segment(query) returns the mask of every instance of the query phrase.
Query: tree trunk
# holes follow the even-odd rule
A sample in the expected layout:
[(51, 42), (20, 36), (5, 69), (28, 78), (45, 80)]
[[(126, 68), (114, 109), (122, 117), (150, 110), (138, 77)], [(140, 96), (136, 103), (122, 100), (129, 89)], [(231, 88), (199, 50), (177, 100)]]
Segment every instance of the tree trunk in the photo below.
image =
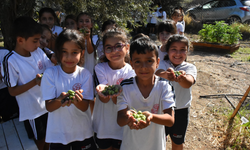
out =
[(36, 3), (35, 4), (35, 0), (0, 0), (1, 1), (0, 6), (1, 4), (0, 17), (1, 25), (1, 29), (4, 39), (4, 46), (6, 49), (13, 50), (15, 46), (15, 38), (13, 38), (12, 27), (14, 20), (18, 17), (24, 15), (28, 16), (32, 16), (33, 14), (33, 9)]

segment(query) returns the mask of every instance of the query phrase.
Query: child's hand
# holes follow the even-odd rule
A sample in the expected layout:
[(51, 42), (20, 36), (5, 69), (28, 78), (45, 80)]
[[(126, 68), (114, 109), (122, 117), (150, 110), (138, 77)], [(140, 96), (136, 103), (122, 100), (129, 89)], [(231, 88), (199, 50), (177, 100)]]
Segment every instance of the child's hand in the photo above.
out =
[(173, 68), (169, 67), (171, 68), (169, 68), (166, 70), (166, 74), (167, 78), (165, 79), (168, 79), (170, 81), (174, 81), (176, 79)]
[(41, 74), (37, 74), (35, 80), (37, 85), (40, 86), (41, 82), (42, 75)]
[(128, 110), (127, 113), (128, 119), (128, 123), (126, 124), (130, 127), (131, 131), (133, 129), (138, 129), (136, 122), (137, 124), (137, 122), (135, 118), (133, 116), (133, 112), (134, 114), (133, 110)]
[(97, 93), (100, 97), (105, 98), (109, 98), (110, 100), (110, 95), (105, 96), (102, 92), (105, 88), (106, 86), (107, 88), (107, 85), (101, 84), (99, 84), (96, 88)]
[(81, 88), (80, 90), (76, 90), (75, 92), (75, 96), (73, 96), (73, 102), (72, 100), (73, 104), (75, 104), (76, 106), (77, 103), (82, 101), (83, 97), (82, 93), (83, 91)]
[(181, 82), (185, 80), (186, 78), (186, 72), (182, 70), (178, 71), (182, 74), (180, 75), (177, 77), (176, 77), (175, 81), (177, 82)]
[[(62, 92), (58, 98), (55, 100), (62, 102), (62, 100), (68, 96), (70, 95), (65, 92)], [(66, 106), (70, 106), (71, 105), (71, 101), (66, 100), (65, 102), (61, 104), (62, 107)]]

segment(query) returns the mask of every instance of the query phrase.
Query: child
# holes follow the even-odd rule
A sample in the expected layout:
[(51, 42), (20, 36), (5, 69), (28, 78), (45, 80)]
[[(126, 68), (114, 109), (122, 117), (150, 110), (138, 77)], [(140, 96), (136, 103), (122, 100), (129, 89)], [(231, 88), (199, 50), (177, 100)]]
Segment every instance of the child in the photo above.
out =
[(184, 16), (185, 14), (183, 9), (180, 5), (180, 7), (176, 7), (175, 9), (180, 10), (181, 14), (181, 17), (180, 17), (178, 22), (182, 24), (184, 28), (184, 32), (185, 30), (185, 25)]
[(106, 32), (103, 38), (103, 46), (105, 57), (106, 62), (100, 63), (95, 66), (95, 77), (97, 85), (96, 89), (98, 94), (96, 98), (96, 101), (93, 113), (93, 125), (94, 131), (97, 135), (97, 139), (96, 142), (100, 149), (101, 150), (116, 150), (120, 149), (120, 146), (122, 138), (122, 127), (119, 126), (116, 121), (117, 115), (116, 107), (117, 95), (111, 96), (105, 96), (101, 93), (106, 85), (119, 85), (125, 79), (135, 76), (135, 74), (131, 66), (125, 62), (125, 57), (128, 53), (129, 49), (129, 40), (125, 32), (118, 28), (114, 28), (116, 29), (111, 29)]
[(180, 10), (178, 9), (174, 9), (174, 10), (171, 16), (172, 16), (172, 20), (175, 22), (177, 30), (177, 34), (184, 35), (184, 25), (178, 21), (181, 19), (182, 15)]
[(15, 117), (18, 117), (19, 113), (18, 105), (14, 96), (12, 96), (9, 94), (7, 86), (2, 81), (1, 68), (1, 64), (4, 59), (4, 55), (5, 57), (10, 51), (6, 49), (4, 49), (0, 47), (0, 122), (5, 121), (7, 121)]
[[(124, 126), (123, 138), (121, 148), (121, 150), (133, 150), (137, 149), (144, 150), (166, 150), (166, 142), (164, 132), (164, 125), (171, 127), (174, 122), (174, 112), (172, 108), (175, 106), (174, 97), (174, 92), (168, 81), (157, 76), (153, 74), (157, 68), (159, 64), (158, 49), (156, 45), (153, 41), (148, 38), (143, 37), (136, 40), (131, 43), (130, 54), (131, 61), (130, 63), (134, 70), (135, 70), (136, 76), (132, 78), (123, 81), (121, 84), (123, 91), (117, 99), (117, 108), (118, 114), (117, 119), (117, 123), (122, 127)], [(143, 111), (143, 114), (146, 115), (146, 121), (137, 121), (132, 115), (133, 111), (132, 109)]]
[[(104, 22), (102, 26), (102, 32), (103, 34), (109, 29), (115, 28), (116, 26), (116, 22), (113, 20), (108, 20)], [(104, 58), (103, 43), (101, 39), (98, 39), (97, 44), (96, 44), (98, 56), (99, 60), (102, 60)]]
[[(176, 34), (170, 37), (168, 41), (166, 46), (166, 50), (168, 54), (160, 64), (156, 75), (165, 78), (170, 81), (173, 86), (175, 90), (176, 98), (175, 121), (174, 125), (171, 127), (166, 127), (166, 136), (169, 134), (172, 140), (172, 149), (183, 149), (183, 144), (185, 140), (185, 135), (188, 124), (189, 112), (190, 107), (192, 98), (191, 93), (191, 86), (195, 83), (197, 74), (197, 70), (195, 66), (185, 61), (187, 57), (187, 53), (189, 49), (189, 40), (184, 36)], [(182, 74), (177, 77), (173, 71), (178, 71)]]
[(161, 15), (158, 16), (159, 19), (160, 17), (161, 21), (166, 21), (167, 19), (167, 15), (165, 11), (161, 8), (160, 10), (159, 8), (159, 11)]
[[(48, 69), (44, 72), (41, 85), (42, 97), (46, 104), (46, 108), (49, 112), (47, 129), (46, 136), (46, 141), (50, 143), (50, 150), (65, 150), (76, 149), (95, 150), (96, 148), (93, 139), (93, 134), (90, 110), (88, 109), (89, 101), (93, 99), (93, 83), (92, 76), (88, 70), (79, 66), (83, 62), (84, 54), (84, 38), (79, 31), (70, 29), (66, 29), (59, 35), (56, 41), (56, 52), (55, 50), (57, 61), (61, 64)], [(70, 90), (76, 91), (72, 99), (60, 102), (70, 94), (64, 93)]]
[(65, 19), (65, 25), (66, 29), (76, 29), (77, 31), (77, 25), (76, 16), (71, 14), (69, 15), (67, 15)]
[(48, 48), (47, 47), (52, 36), (52, 32), (49, 27), (49, 26), (45, 24), (41, 24), (42, 29), (42, 33), (41, 37), (39, 41), (40, 42), (40, 46), (39, 47), (44, 51), (47, 56), (53, 63), (54, 64), (56, 65), (57, 63), (57, 61), (56, 61), (54, 52), (52, 51)]
[(158, 35), (158, 39), (161, 43), (160, 47), (159, 45), (159, 51), (158, 49), (160, 61), (163, 60), (164, 56), (168, 53), (165, 50), (165, 44), (167, 40), (168, 40), (171, 35), (176, 34), (176, 29), (175, 22), (171, 20), (167, 20), (167, 21), (160, 22), (157, 29), (158, 34), (156, 35)]
[(149, 35), (153, 35), (154, 37), (157, 22), (159, 22), (157, 20), (158, 16), (157, 9), (155, 9), (153, 13), (152, 11), (152, 14), (150, 16), (151, 20), (150, 21), (150, 30)]
[(48, 8), (46, 7), (41, 9), (40, 8), (39, 15), (39, 22), (42, 24), (47, 24), (51, 30), (53, 34), (49, 44), (48, 46), (49, 50), (50, 48), (53, 52), (55, 48), (55, 41), (57, 36), (61, 33), (63, 29), (59, 26), (55, 25), (58, 24), (58, 19), (53, 9), (52, 8)]
[[(93, 20), (89, 14), (85, 12), (81, 12), (77, 17), (77, 23), (78, 29), (83, 29), (85, 30), (84, 34), (85, 40), (85, 50), (84, 61), (84, 68), (85, 68), (90, 71), (90, 72), (93, 76), (93, 71), (96, 64), (96, 56), (94, 42), (95, 44), (97, 40), (97, 36), (92, 36)], [(93, 39), (91, 38), (93, 37)]]
[(35, 22), (32, 18), (28, 17), (18, 17), (14, 22), (14, 32), (16, 40), (16, 45), (14, 50), (6, 55), (3, 62), (2, 67), (2, 72), (4, 81), (8, 88), (10, 95), (15, 96), (18, 103), (20, 112), (19, 121), (29, 122), (33, 128), (33, 133), (37, 141), (36, 142), (39, 150), (48, 149), (48, 144), (44, 143), (47, 121), (47, 112), (45, 108), (45, 103), (41, 99), (40, 84), (41, 80), (41, 76), (40, 74), (44, 72), (46, 68), (53, 66), (53, 65), (46, 55), (39, 47), (40, 43), (39, 42), (42, 32), (41, 25)]

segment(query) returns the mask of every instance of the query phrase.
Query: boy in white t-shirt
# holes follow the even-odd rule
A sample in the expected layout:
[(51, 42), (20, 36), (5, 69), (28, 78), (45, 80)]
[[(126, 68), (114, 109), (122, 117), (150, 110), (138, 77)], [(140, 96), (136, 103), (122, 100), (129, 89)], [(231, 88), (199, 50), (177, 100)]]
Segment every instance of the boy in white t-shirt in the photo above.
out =
[[(117, 99), (117, 112), (118, 110), (117, 122), (120, 126), (124, 126), (123, 138), (120, 150), (133, 150), (137, 149), (150, 150), (166, 150), (166, 144), (164, 130), (164, 125), (171, 127), (174, 123), (174, 114), (173, 107), (175, 107), (174, 92), (168, 81), (155, 75), (154, 73), (157, 68), (159, 64), (158, 51), (156, 44), (148, 38), (143, 37), (138, 39), (137, 39), (131, 43), (130, 51), (131, 65), (135, 71), (137, 77), (135, 77), (122, 81), (121, 85), (123, 88), (121, 95)], [(138, 121), (132, 116), (133, 112), (131, 109), (141, 110), (146, 117), (146, 121)]]
[(49, 144), (45, 144), (45, 137), (47, 121), (47, 112), (45, 108), (45, 103), (41, 99), (40, 82), (41, 84), (41, 75), (39, 75), (45, 71), (45, 69), (53, 65), (44, 52), (39, 48), (38, 48), (40, 44), (39, 41), (42, 31), (41, 25), (35, 22), (31, 17), (27, 17), (23, 16), (16, 19), (13, 26), (16, 39), (16, 45), (13, 51), (7, 54), (4, 58), (1, 69), (2, 76), (4, 81), (8, 88), (10, 95), (15, 96), (17, 100), (19, 107), (20, 112), (19, 121), (29, 121), (33, 131), (38, 149), (48, 149)]

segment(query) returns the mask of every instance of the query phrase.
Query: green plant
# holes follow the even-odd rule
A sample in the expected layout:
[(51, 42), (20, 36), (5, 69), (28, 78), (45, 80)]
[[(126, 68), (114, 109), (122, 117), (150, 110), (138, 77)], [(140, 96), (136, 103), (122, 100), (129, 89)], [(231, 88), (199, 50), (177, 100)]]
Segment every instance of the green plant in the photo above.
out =
[(212, 24), (203, 24), (203, 29), (201, 29), (198, 33), (202, 42), (216, 43), (227, 44), (231, 45), (232, 44), (236, 44), (240, 38), (241, 40), (242, 38), (242, 36), (240, 32), (240, 25), (235, 25), (237, 24), (231, 25), (226, 24), (224, 21), (216, 21), (214, 25)]

